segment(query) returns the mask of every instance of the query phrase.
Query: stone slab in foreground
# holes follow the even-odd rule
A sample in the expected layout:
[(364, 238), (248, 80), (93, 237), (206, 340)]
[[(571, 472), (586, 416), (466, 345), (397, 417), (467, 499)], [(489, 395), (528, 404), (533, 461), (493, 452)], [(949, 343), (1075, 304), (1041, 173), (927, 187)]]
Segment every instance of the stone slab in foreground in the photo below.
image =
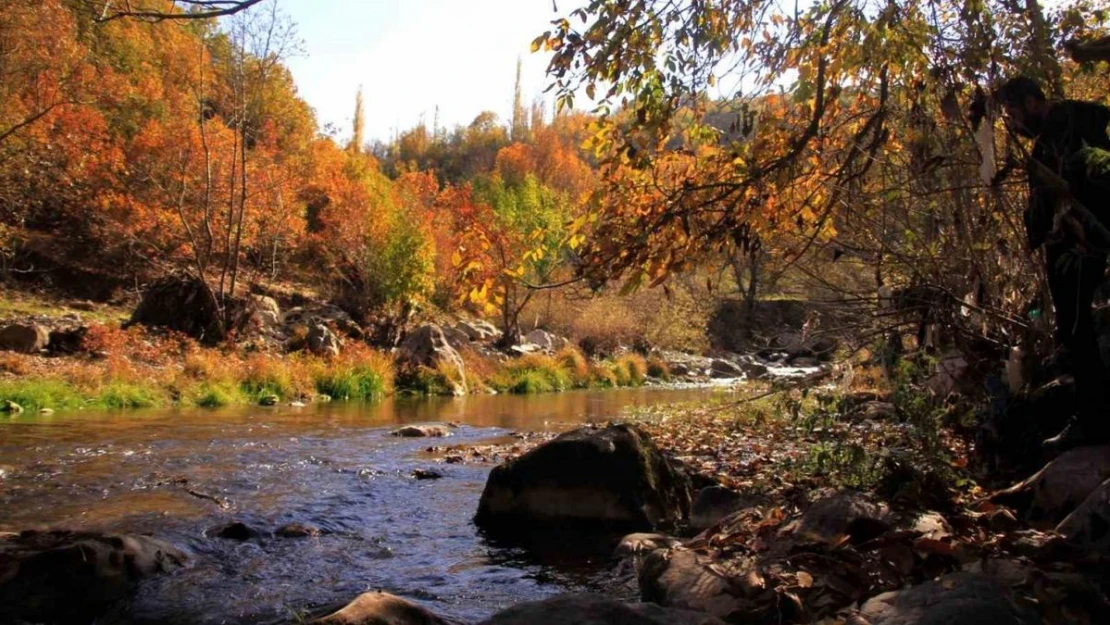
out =
[(971, 573), (956, 573), (903, 590), (884, 593), (869, 600), (861, 607), (860, 614), (870, 625), (1041, 625), (1040, 617), (1017, 603), (1009, 589), (995, 579)]
[(186, 554), (170, 544), (147, 536), (102, 534), (83, 532), (54, 531), (44, 532), (27, 531), (19, 534), (0, 534), (0, 623), (19, 621), (58, 623), (94, 622), (118, 602), (128, 597), (142, 579), (179, 568), (186, 563)]
[(663, 608), (651, 603), (626, 603), (595, 595), (581, 594), (559, 596), (540, 601), (519, 604), (502, 611), (479, 625), (724, 625), (724, 621), (703, 613)]

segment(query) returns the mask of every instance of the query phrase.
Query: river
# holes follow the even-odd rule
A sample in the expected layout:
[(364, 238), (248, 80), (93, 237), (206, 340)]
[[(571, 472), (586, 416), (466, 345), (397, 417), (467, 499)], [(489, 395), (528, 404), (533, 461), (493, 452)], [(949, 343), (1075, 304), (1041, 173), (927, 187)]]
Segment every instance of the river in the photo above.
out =
[[(85, 413), (0, 419), (0, 532), (53, 527), (152, 534), (182, 547), (194, 555), (189, 569), (146, 582), (136, 595), (131, 614), (135, 622), (206, 624), (292, 621), (307, 609), (346, 601), (367, 590), (380, 589), (412, 599), (445, 616), (473, 622), (511, 604), (569, 591), (598, 591), (632, 599), (637, 595), (633, 579), (618, 573), (607, 552), (611, 545), (570, 554), (560, 543), (537, 550), (495, 543), (482, 535), (471, 522), (491, 463), (446, 464), (425, 450), (431, 445), (505, 442), (513, 432), (565, 429), (571, 424), (609, 421), (630, 407), (708, 399), (711, 389), (634, 389), (536, 395), (422, 399), (398, 398), (367, 405), (332, 404), (247, 410)], [(457, 422), (449, 439), (403, 439), (388, 435), (398, 424)], [(242, 542), (205, 536), (208, 529), (237, 520), (261, 531), (261, 537)], [(319, 538), (274, 538), (270, 532), (291, 521), (321, 528)], [(437, 480), (414, 480), (413, 470), (435, 468), (446, 476)]]

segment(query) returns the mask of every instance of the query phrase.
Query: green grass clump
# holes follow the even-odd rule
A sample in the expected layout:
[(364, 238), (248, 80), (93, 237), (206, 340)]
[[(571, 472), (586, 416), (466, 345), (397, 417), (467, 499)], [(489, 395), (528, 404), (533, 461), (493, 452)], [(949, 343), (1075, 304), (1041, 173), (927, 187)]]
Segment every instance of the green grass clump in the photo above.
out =
[(451, 379), (440, 367), (434, 368), (421, 366), (415, 372), (402, 377), (403, 381), (402, 386), (406, 391), (429, 396), (452, 394), (453, 386)]
[(95, 405), (111, 410), (143, 408), (150, 408), (161, 404), (161, 398), (156, 390), (135, 384), (119, 382), (113, 382), (101, 390), (95, 401)]
[(245, 401), (240, 389), (231, 384), (205, 383), (198, 388), (193, 397), (192, 402), (195, 406), (205, 408), (217, 408), (244, 403)]
[(506, 375), (495, 379), (495, 383), (500, 382), (505, 387), (500, 389), (519, 394), (527, 394), (560, 391), (566, 390), (575, 386), (575, 382), (570, 371), (561, 366), (559, 361), (551, 357), (540, 355), (526, 355), (509, 364), (506, 371)]
[(0, 403), (8, 401), (14, 402), (28, 411), (37, 411), (45, 408), (55, 410), (80, 408), (85, 403), (83, 398), (77, 390), (67, 383), (57, 380), (20, 380), (0, 383)]
[(374, 400), (384, 397), (388, 390), (387, 378), (379, 372), (368, 366), (354, 366), (330, 371), (325, 371), (316, 377), (315, 385), (318, 392), (339, 400)]
[(543, 371), (527, 369), (516, 373), (512, 385), (508, 390), (516, 394), (529, 394), (553, 392), (558, 389), (552, 384), (551, 380)]
[(632, 385), (632, 373), (628, 367), (628, 363), (623, 360), (617, 360), (604, 363), (611, 371), (615, 382), (614, 386), (623, 387)]
[(618, 358), (618, 363), (625, 375), (627, 381), (626, 385), (635, 386), (640, 386), (646, 381), (648, 373), (648, 365), (643, 356), (635, 353), (629, 353)]
[(609, 363), (597, 363), (591, 367), (590, 380), (590, 386), (600, 388), (614, 388), (620, 386), (620, 380), (617, 373)]
[(581, 388), (589, 387), (590, 381), (590, 366), (588, 361), (581, 351), (573, 347), (565, 347), (555, 354), (554, 360), (561, 369), (566, 372), (572, 381), (574, 387)]

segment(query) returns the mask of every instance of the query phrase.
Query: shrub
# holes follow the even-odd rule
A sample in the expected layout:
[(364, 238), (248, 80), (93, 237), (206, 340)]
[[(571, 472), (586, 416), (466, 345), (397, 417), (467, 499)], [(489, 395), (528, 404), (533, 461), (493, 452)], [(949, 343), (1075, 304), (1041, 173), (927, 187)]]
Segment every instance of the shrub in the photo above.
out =
[(193, 404), (199, 407), (208, 408), (218, 408), (236, 404), (243, 403), (244, 399), (240, 390), (233, 385), (228, 384), (210, 383), (205, 383), (198, 388), (193, 398)]
[(315, 387), (318, 392), (328, 395), (336, 399), (351, 400), (372, 400), (384, 397), (387, 391), (387, 378), (370, 366), (345, 366), (338, 369), (324, 372), (316, 379)]
[(25, 375), (30, 372), (30, 369), (27, 358), (21, 354), (11, 353), (0, 354), (0, 372), (5, 372), (20, 376)]
[[(514, 392), (549, 392), (559, 390), (564, 390), (573, 386), (571, 375), (567, 370), (561, 367), (556, 359), (548, 356), (536, 354), (530, 354), (521, 357), (517, 361), (510, 363), (508, 368), (516, 378), (513, 386)], [(516, 389), (525, 389), (546, 388), (546, 390), (515, 390)], [(521, 384), (522, 380), (527, 377), (527, 383)], [(540, 379), (544, 380), (542, 384), (535, 384)]]
[(504, 370), (502, 365), (493, 358), (485, 355), (468, 345), (464, 344), (458, 350), (463, 361), (467, 379), (467, 384), (470, 389), (480, 389), (484, 387), (497, 388), (489, 382)]
[(240, 383), (242, 390), (252, 401), (256, 401), (265, 396), (274, 395), (282, 399), (294, 397), (295, 393), (293, 378), (284, 363), (261, 354), (252, 354), (244, 364), (244, 376)]
[(636, 315), (620, 300), (610, 297), (595, 299), (584, 308), (579, 316), (571, 323), (571, 333), (588, 356), (595, 357), (610, 355), (620, 346), (633, 344), (641, 335), (636, 322)]
[(339, 356), (329, 362), (318, 361), (313, 377), (315, 391), (339, 399), (368, 401), (382, 398), (393, 390), (393, 364), (390, 358), (359, 343), (353, 343)]
[(598, 363), (590, 367), (590, 374), (591, 386), (606, 388), (612, 388), (620, 386), (619, 378), (613, 368), (607, 363)]
[(217, 351), (209, 349), (194, 349), (187, 352), (184, 361), (183, 372), (188, 376), (194, 379), (204, 381), (229, 381), (235, 378), (238, 359)]
[(609, 368), (613, 375), (615, 382), (615, 386), (630, 386), (632, 383), (632, 374), (628, 367), (628, 363), (621, 359), (608, 362), (602, 364)]
[(83, 405), (83, 400), (80, 394), (70, 384), (57, 380), (23, 380), (0, 383), (0, 402), (12, 401), (29, 411), (36, 411), (46, 408), (57, 410), (62, 409), (74, 409)]
[(451, 394), (453, 387), (452, 381), (444, 372), (442, 367), (430, 368), (432, 367), (421, 366), (411, 375), (407, 377), (406, 389), (426, 395), (446, 395)]
[(574, 386), (579, 388), (588, 386), (590, 381), (590, 366), (588, 361), (581, 351), (573, 347), (565, 347), (555, 354), (554, 359), (560, 368), (568, 374), (572, 380)]
[(637, 386), (641, 385), (646, 381), (648, 370), (648, 366), (644, 357), (635, 353), (628, 353), (620, 357), (617, 362), (621, 369), (627, 376), (627, 384)]
[(528, 394), (552, 392), (558, 389), (552, 384), (551, 380), (543, 371), (531, 369), (526, 369), (517, 373), (512, 387), (510, 388), (511, 392), (518, 394)]
[(161, 403), (156, 391), (151, 388), (124, 382), (114, 382), (100, 391), (95, 403), (104, 408), (115, 410), (153, 407)]
[(662, 359), (653, 357), (647, 360), (647, 375), (652, 378), (660, 379), (668, 382), (671, 378), (671, 374), (668, 363)]

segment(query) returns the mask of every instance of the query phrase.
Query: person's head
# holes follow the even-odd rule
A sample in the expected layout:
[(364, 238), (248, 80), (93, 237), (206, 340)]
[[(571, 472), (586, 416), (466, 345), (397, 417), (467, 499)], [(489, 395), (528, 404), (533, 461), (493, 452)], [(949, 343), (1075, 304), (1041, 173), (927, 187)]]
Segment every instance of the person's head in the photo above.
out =
[(1048, 105), (1044, 92), (1036, 81), (1028, 77), (1019, 75), (1006, 81), (995, 93), (995, 98), (1002, 106), (1008, 123), (1016, 132), (1029, 136), (1035, 136), (1039, 133), (1045, 117), (1048, 111)]

